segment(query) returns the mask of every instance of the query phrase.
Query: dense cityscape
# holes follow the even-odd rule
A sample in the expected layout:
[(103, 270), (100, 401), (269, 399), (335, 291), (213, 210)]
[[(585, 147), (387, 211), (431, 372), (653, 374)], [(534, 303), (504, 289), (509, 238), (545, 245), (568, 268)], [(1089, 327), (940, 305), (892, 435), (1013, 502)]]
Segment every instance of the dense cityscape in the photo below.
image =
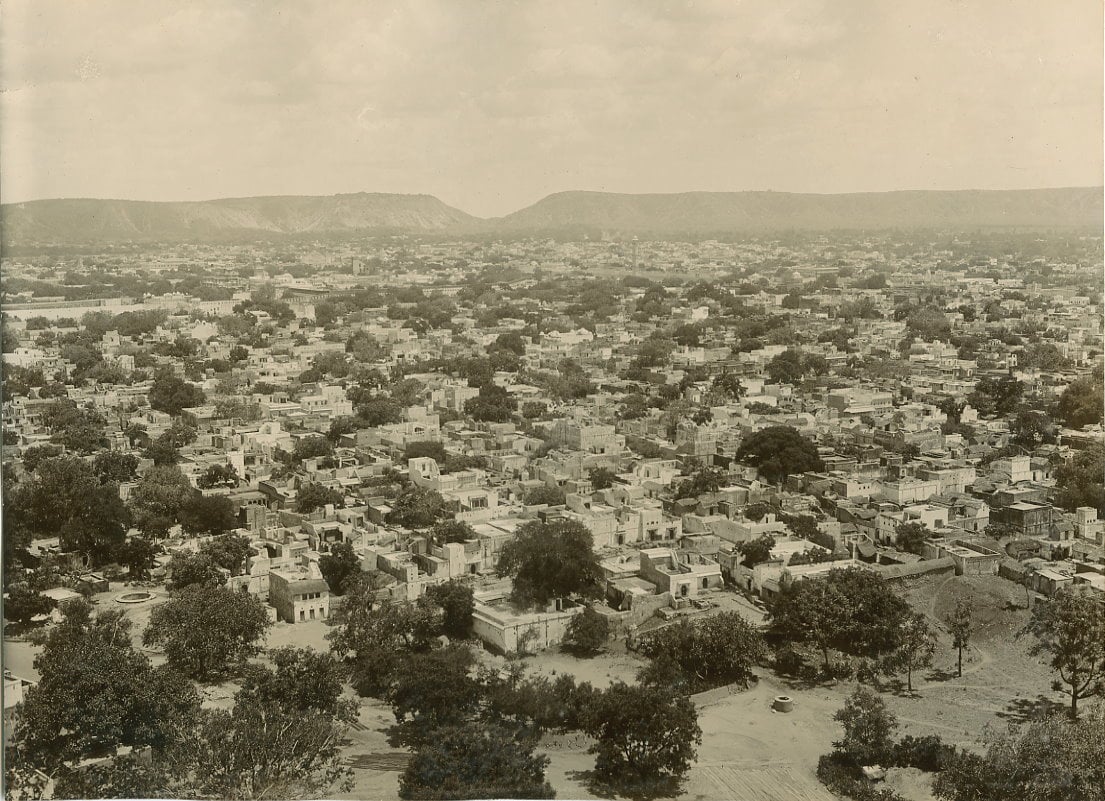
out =
[(10, 247), (2, 259), (5, 784), (9, 798), (501, 798), (986, 799), (1102, 799), (1105, 656), (1105, 463), (1101, 230), (1097, 229), (845, 231), (684, 238), (604, 233), (528, 237), (391, 235)]

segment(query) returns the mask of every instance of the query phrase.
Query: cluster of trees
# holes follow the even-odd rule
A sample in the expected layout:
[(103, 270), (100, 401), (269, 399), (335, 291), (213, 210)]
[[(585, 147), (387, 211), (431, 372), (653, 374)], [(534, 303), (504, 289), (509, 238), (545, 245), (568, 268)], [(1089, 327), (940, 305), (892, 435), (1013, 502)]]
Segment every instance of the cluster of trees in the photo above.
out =
[[(61, 622), (42, 638), (42, 649), (34, 663), (41, 680), (28, 691), (7, 747), (5, 768), (8, 790), (32, 795), (41, 788), (38, 771), (54, 776), (56, 797), (213, 797), (232, 798), (315, 797), (348, 787), (351, 774), (339, 750), (354, 707), (341, 699), (342, 666), (329, 655), (285, 648), (271, 653), (272, 668), (251, 665), (239, 668), (240, 688), (230, 709), (205, 709), (188, 675), (198, 675), (196, 660), (170, 657), (168, 664), (157, 668), (133, 645), (129, 621), (118, 611), (94, 612), (88, 603), (76, 600), (63, 606)], [(243, 610), (208, 606), (203, 607), (214, 615), (205, 621), (193, 620), (190, 627), (201, 633), (218, 632)], [(149, 631), (167, 631), (164, 643), (178, 643), (175, 625), (151, 619)], [(210, 653), (228, 643), (219, 633), (220, 643), (208, 648), (197, 642), (188, 647)], [(206, 589), (212, 599), (223, 593), (254, 600), (226, 590)], [(146, 758), (119, 750), (150, 749)], [(237, 653), (239, 641), (229, 643)]]
[(638, 650), (651, 660), (638, 677), (643, 685), (690, 694), (728, 684), (746, 687), (755, 680), (753, 668), (765, 658), (767, 652), (763, 637), (739, 613), (727, 612), (692, 621), (683, 620), (642, 638)]

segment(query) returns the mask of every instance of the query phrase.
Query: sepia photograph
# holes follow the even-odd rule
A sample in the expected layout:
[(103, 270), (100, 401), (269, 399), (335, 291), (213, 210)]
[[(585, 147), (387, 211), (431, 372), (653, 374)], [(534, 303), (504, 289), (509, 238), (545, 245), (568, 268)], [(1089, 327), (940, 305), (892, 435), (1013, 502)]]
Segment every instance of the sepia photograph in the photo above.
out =
[(1092, 0), (4, 0), (0, 6), (0, 539), (2, 543), (2, 797), (14, 801), (109, 799), (440, 801), (539, 799), (630, 801), (1105, 801), (1105, 4)]

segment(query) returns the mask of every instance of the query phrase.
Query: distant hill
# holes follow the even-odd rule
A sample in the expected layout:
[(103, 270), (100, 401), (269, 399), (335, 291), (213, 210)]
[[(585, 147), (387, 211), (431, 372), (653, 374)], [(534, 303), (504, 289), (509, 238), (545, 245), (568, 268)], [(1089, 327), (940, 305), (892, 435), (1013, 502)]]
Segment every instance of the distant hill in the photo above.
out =
[(343, 236), (378, 233), (503, 236), (564, 232), (604, 232), (650, 235), (723, 235), (777, 230), (894, 229), (1009, 227), (1036, 228), (1067, 227), (1102, 227), (1102, 188), (1057, 189), (978, 191), (914, 191), (829, 195), (758, 192), (655, 194), (638, 195), (577, 191), (557, 193), (505, 217), (482, 220), (451, 207), (432, 196), (365, 193), (329, 196), (276, 196), (189, 202), (159, 202), (81, 199), (33, 201), (0, 206), (0, 236), (4, 245), (244, 240), (295, 235)]
[(533, 205), (495, 221), (500, 229), (510, 231), (535, 231), (584, 227), (628, 233), (721, 233), (787, 230), (970, 228), (997, 226), (1035, 227), (1102, 226), (1102, 188), (1065, 188), (1059, 189), (980, 191), (910, 191), (827, 195), (772, 192), (702, 192), (638, 195), (573, 191), (553, 194)]
[(436, 232), (473, 225), (478, 220), (428, 195), (358, 193), (332, 196), (289, 196), (241, 198), (193, 202), (158, 202), (88, 199), (44, 200), (0, 206), (3, 242), (7, 244), (50, 243), (217, 240), (270, 237), (277, 235), (330, 234), (382, 232)]

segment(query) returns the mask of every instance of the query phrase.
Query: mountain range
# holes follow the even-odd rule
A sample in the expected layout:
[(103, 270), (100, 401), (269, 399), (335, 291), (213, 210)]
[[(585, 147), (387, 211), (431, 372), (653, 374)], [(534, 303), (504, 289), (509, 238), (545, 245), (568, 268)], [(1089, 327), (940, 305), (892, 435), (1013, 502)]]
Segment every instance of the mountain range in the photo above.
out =
[(672, 194), (627, 194), (581, 191), (558, 192), (505, 217), (482, 219), (458, 210), (429, 195), (363, 193), (328, 196), (275, 196), (180, 202), (79, 199), (39, 200), (0, 206), (0, 241), (3, 245), (254, 240), (293, 236), (349, 236), (394, 233), (441, 235), (525, 236), (567, 232), (657, 236), (700, 236), (798, 230), (972, 229), (996, 227), (1041, 228), (1102, 226), (1102, 187), (1019, 190), (906, 191), (831, 195), (772, 192), (695, 192)]

